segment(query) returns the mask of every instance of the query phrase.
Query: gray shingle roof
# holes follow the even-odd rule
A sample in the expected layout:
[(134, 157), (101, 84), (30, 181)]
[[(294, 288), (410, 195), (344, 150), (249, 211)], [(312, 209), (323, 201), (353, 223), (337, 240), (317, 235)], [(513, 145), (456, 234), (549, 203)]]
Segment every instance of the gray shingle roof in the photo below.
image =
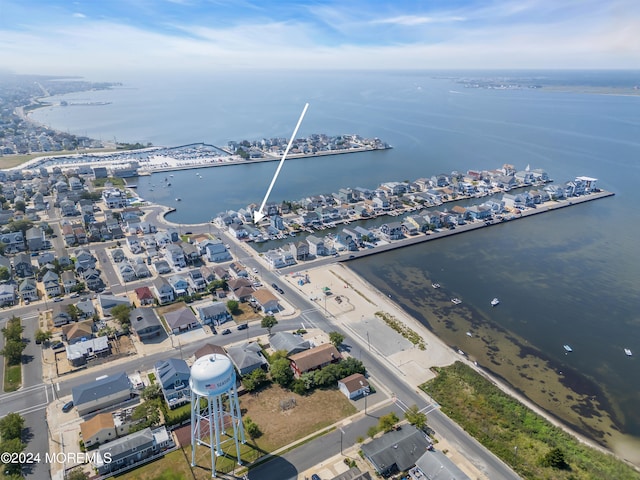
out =
[(374, 465), (378, 471), (382, 473), (388, 471), (394, 464), (399, 471), (405, 471), (415, 465), (417, 460), (425, 453), (430, 445), (430, 441), (426, 438), (424, 433), (411, 426), (403, 426), (402, 430), (393, 431), (386, 433), (380, 437), (375, 439), (368, 443), (362, 445), (362, 450), (364, 454)]
[(118, 374), (83, 384), (72, 388), (73, 401), (76, 406), (95, 400), (97, 398), (107, 396), (119, 392), (130, 389), (130, 381), (125, 371)]

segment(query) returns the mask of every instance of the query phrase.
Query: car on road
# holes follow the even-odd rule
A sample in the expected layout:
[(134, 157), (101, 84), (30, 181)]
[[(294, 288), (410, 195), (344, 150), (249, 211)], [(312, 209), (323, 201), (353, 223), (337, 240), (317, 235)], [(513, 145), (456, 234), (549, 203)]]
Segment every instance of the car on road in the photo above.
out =
[(77, 292), (73, 293), (70, 296), (70, 298), (77, 298), (81, 295)]
[(272, 286), (274, 290), (278, 291), (279, 290), (279, 286), (275, 283), (272, 283), (271, 287)]
[(73, 401), (68, 401), (70, 402), (65, 403), (62, 408), (62, 411), (65, 413), (70, 412), (74, 405)]
[(190, 235), (194, 233), (190, 231), (189, 231), (187, 231), (186, 230), (185, 235)]
[(231, 330), (230, 329), (226, 329), (222, 331), (221, 334), (223, 335), (227, 335), (231, 333)]
[(258, 269), (254, 267), (253, 269), (253, 273), (256, 274), (258, 274)]
[(63, 301), (63, 298), (61, 297), (56, 297), (55, 299), (54, 297), (54, 302), (59, 302)]
[(285, 293), (283, 289), (282, 288), (278, 288), (278, 293), (283, 294)]
[(51, 345), (51, 349), (56, 350), (63, 348), (64, 348), (64, 344), (61, 342), (57, 342)]
[(241, 324), (237, 326), (237, 330), (242, 330), (247, 329), (249, 328), (248, 323), (243, 323), (245, 324)]

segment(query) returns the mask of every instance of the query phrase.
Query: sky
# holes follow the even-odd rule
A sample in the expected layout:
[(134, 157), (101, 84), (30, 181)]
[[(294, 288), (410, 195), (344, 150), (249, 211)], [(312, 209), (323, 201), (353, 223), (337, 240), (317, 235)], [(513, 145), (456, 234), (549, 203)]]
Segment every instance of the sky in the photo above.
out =
[(236, 69), (428, 69), (640, 69), (640, 0), (369, 0), (81, 0), (0, 0), (0, 69), (21, 73), (64, 75), (85, 75), (103, 72), (160, 72), (168, 70), (197, 71)]

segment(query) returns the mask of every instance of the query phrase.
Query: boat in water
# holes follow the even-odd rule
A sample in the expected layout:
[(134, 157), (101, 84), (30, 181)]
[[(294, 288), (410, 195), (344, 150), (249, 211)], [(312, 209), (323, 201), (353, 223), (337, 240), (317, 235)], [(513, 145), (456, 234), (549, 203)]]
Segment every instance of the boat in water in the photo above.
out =
[(498, 298), (496, 297), (491, 301), (491, 305), (494, 307), (497, 306), (500, 302)]
[(438, 283), (432, 283), (432, 288), (436, 289), (441, 287), (442, 286)]
[(455, 304), (456, 305), (458, 305), (462, 303), (462, 300), (458, 299), (460, 298), (455, 297), (451, 299), (451, 302)]
[(631, 356), (633, 355), (631, 350), (627, 348), (625, 348), (624, 351), (627, 356)]
[(182, 198), (178, 197), (174, 200), (179, 201), (181, 201), (181, 199)]
[(563, 347), (567, 353), (569, 353), (573, 351), (572, 347), (567, 344), (563, 345)]

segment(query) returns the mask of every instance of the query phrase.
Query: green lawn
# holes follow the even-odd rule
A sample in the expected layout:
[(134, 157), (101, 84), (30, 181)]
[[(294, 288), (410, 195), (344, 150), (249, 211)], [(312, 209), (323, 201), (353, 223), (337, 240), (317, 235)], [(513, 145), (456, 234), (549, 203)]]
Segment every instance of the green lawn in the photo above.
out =
[(21, 365), (8, 365), (5, 361), (4, 387), (4, 392), (11, 392), (15, 391), (20, 388), (21, 384)]

